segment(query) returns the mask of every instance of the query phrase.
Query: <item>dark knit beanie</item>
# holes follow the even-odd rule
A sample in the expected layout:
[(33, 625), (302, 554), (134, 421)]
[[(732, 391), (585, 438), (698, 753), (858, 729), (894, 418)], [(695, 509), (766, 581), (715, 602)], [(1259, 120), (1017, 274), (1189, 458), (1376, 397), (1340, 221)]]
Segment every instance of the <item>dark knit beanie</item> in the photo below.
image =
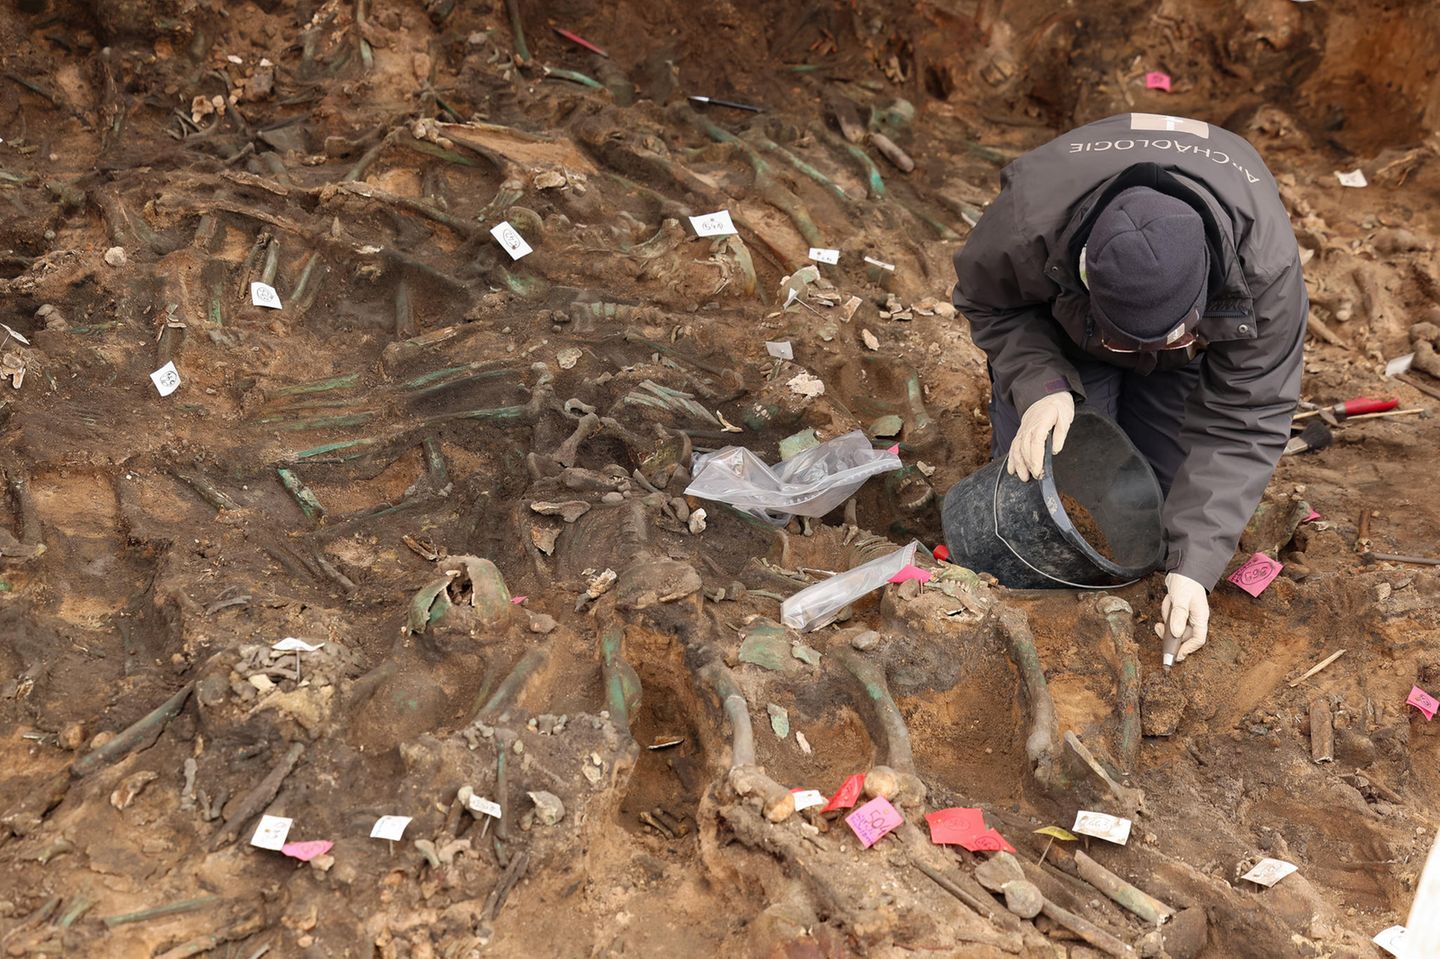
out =
[(1108, 328), (1134, 339), (1145, 349), (1162, 349), (1195, 325), (1205, 310), (1209, 262), (1203, 220), (1192, 207), (1180, 200), (1147, 187), (1131, 187), (1114, 196), (1096, 218), (1085, 247), (1085, 279), (1089, 290), (1092, 314), (1103, 332)]

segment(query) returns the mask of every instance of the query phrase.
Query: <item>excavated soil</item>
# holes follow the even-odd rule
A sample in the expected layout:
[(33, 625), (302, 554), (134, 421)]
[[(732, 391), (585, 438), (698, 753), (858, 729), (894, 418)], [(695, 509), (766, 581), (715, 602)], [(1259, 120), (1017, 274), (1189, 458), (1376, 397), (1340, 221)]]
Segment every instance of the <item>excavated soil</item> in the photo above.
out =
[(1089, 510), (1068, 494), (1061, 494), (1060, 500), (1063, 511), (1073, 524), (1081, 537), (1101, 555), (1108, 559), (1114, 560), (1114, 554), (1103, 531)]
[[(1383, 371), (1440, 320), (1440, 6), (1421, 2), (1123, 2), (1075, 8), (1028, 0), (671, 3), (124, 0), (110, 3), (27, 0), (0, 10), (0, 371), (0, 764), (0, 945), (7, 956), (236, 957), (1123, 955), (1376, 957), (1375, 932), (1405, 920), (1440, 811), (1440, 730), (1404, 704), (1412, 684), (1440, 693), (1436, 567), (1366, 559), (1364, 554), (1434, 554), (1440, 517), (1431, 482), (1439, 379)], [(1220, 583), (1206, 648), (1165, 676), (1153, 634), (1161, 576), (1103, 595), (1011, 592), (921, 554), (934, 579), (883, 587), (811, 634), (780, 625), (784, 597), (914, 539), (938, 544), (937, 497), (988, 458), (985, 361), (948, 305), (951, 257), (996, 190), (1004, 163), (1076, 124), (1126, 110), (1197, 116), (1249, 136), (1276, 173), (1300, 243), (1313, 307), (1303, 395), (1315, 403), (1393, 394), (1407, 414), (1342, 423), (1328, 450), (1284, 459), (1233, 563), (1263, 550), (1286, 566), (1259, 598)], [(873, 479), (832, 515), (778, 529), (684, 494), (693, 454), (739, 443), (775, 463), (784, 438), (859, 430), (898, 450), (905, 469)], [(1114, 938), (1084, 942), (1055, 920), (1014, 920), (973, 876), (986, 854), (931, 844), (923, 815), (946, 806), (981, 806), (1046, 898)], [(1134, 818), (1127, 845), (1086, 841), (1093, 859), (1179, 911), (1158, 936), (1079, 877), (1072, 845), (1035, 834), (1084, 808)], [(833, 792), (862, 772), (906, 822), (866, 851), (836, 812), (793, 811), (787, 788)], [(262, 814), (291, 820), (288, 841), (334, 843), (307, 862), (252, 843)], [(1299, 866), (1269, 890), (1238, 878), (1262, 856)], [(686, 217), (723, 210), (739, 233), (701, 239)], [(794, 275), (813, 246), (841, 251), (811, 282)], [(503, 221), (534, 250), (515, 260), (490, 235)], [(410, 817), (399, 840), (370, 837), (384, 815)], [(763, 113), (689, 103), (688, 94), (759, 105)], [(1070, 732), (1116, 783), (1110, 787), (1078, 759)], [(180, 384), (163, 397), (150, 375), (173, 363)], [(254, 282), (275, 288), (279, 310), (254, 305)], [(1335, 173), (1360, 169), (1370, 185), (1344, 188)], [(318, 649), (274, 651), (289, 636)]]

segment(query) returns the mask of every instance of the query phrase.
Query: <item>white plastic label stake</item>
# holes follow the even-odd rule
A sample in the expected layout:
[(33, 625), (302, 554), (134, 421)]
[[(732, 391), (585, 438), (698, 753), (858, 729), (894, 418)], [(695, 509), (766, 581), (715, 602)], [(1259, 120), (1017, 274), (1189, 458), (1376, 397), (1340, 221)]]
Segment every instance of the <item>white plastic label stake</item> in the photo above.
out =
[(840, 253), (838, 249), (809, 248), (808, 256), (812, 261), (833, 265), (837, 264)]
[(1132, 820), (1098, 812), (1082, 810), (1078, 811), (1071, 831), (1123, 845), (1127, 842), (1132, 825)]
[(251, 282), (252, 303), (256, 306), (279, 310), (282, 306), (278, 293), (272, 286), (259, 282)]
[(263, 815), (250, 841), (251, 845), (261, 848), (274, 851), (280, 851), (284, 845), (289, 831), (293, 823), (293, 819)]
[(472, 811), (478, 812), (493, 818), (501, 818), (502, 814), (502, 810), (499, 804), (491, 800), (481, 797), (472, 795), (468, 803), (469, 807)]
[(12, 337), (20, 343), (24, 345), (30, 345), (30, 341), (6, 324), (0, 322), (0, 328), (2, 328)]
[(1362, 170), (1358, 168), (1348, 172), (1335, 171), (1335, 174), (1342, 186), (1354, 188), (1364, 188), (1368, 186), (1368, 182)]
[(1374, 936), (1372, 941), (1390, 954), (1397, 957), (1402, 955), (1401, 950), (1406, 934), (1406, 927), (1401, 925), (1394, 925), (1383, 930)]
[(689, 219), (697, 236), (701, 237), (737, 234), (728, 209), (699, 216), (690, 216)]
[(1298, 869), (1296, 865), (1280, 860), (1269, 858), (1263, 858), (1254, 867), (1240, 878), (1268, 887), (1272, 886)]
[(864, 262), (869, 264), (888, 271), (894, 272), (896, 268), (894, 264), (888, 263), (865, 255)]
[(790, 341), (767, 341), (765, 344), (767, 352), (771, 357), (786, 360), (793, 360), (793, 348)]
[(172, 360), (154, 372), (150, 376), (160, 396), (165, 397), (174, 393), (181, 383), (179, 374)]
[(826, 797), (817, 790), (811, 789), (807, 790), (800, 790), (793, 793), (796, 812), (815, 806), (824, 806), (827, 801)]
[(313, 652), (323, 647), (324, 643), (313, 645), (294, 637), (287, 637), (271, 645), (273, 650), (284, 652), (296, 651)]
[(404, 816), (386, 815), (379, 818), (371, 829), (370, 837), (394, 841), (400, 840), (408, 824), (412, 821), (412, 817)]
[(532, 248), (519, 234), (512, 225), (505, 221), (490, 230), (490, 234), (509, 254), (513, 260), (517, 260), (533, 252)]

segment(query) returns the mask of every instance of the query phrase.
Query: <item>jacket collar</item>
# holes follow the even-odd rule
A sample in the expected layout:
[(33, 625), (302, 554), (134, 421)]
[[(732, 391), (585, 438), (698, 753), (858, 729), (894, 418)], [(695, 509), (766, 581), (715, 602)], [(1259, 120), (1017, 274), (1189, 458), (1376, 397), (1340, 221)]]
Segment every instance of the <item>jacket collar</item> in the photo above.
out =
[(1197, 181), (1152, 163), (1139, 163), (1131, 166), (1095, 187), (1075, 208), (1046, 265), (1046, 276), (1067, 289), (1084, 292), (1078, 276), (1078, 258), (1095, 222), (1107, 202), (1124, 189), (1135, 186), (1146, 186), (1181, 200), (1195, 209), (1202, 219), (1210, 255), (1210, 270), (1206, 316), (1215, 313), (1227, 315), (1238, 309), (1249, 310), (1253, 301), (1235, 246), (1233, 229), (1224, 210), (1208, 189)]

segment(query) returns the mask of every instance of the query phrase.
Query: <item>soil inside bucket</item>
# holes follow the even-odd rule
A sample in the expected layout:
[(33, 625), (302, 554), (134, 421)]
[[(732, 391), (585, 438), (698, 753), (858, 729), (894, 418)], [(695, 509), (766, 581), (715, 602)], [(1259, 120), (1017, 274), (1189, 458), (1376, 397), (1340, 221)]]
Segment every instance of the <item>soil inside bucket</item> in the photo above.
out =
[(1067, 494), (1061, 494), (1061, 504), (1064, 511), (1080, 534), (1100, 555), (1109, 560), (1114, 561), (1113, 551), (1100, 527), (1088, 510), (1076, 500)]

